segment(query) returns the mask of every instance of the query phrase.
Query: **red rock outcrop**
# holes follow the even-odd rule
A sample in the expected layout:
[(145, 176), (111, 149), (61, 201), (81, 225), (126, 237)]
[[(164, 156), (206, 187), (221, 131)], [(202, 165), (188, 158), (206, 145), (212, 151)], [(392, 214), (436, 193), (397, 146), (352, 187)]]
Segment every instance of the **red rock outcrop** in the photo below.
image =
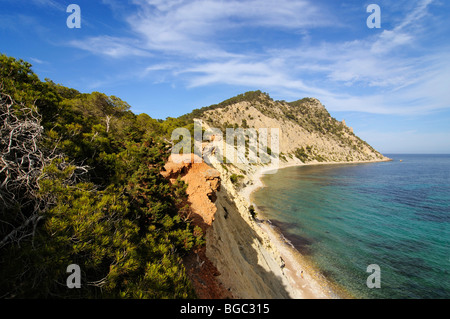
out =
[(204, 233), (207, 229), (211, 225), (217, 209), (214, 203), (216, 198), (215, 195), (220, 186), (220, 173), (215, 169), (206, 164), (205, 162), (195, 163), (194, 160), (199, 158), (195, 154), (190, 154), (184, 157), (191, 160), (187, 163), (175, 163), (171, 155), (165, 166), (165, 170), (161, 174), (167, 178), (173, 183), (179, 176), (188, 185), (187, 189), (188, 201), (190, 205), (190, 220), (196, 225), (202, 228)]
[[(174, 183), (180, 177), (188, 186), (186, 191), (190, 208), (188, 216), (193, 224), (200, 227), (205, 234), (212, 223), (217, 209), (214, 203), (216, 199), (216, 193), (220, 188), (220, 173), (193, 154), (184, 155), (184, 159), (189, 163), (179, 162), (174, 162), (172, 155), (165, 166), (165, 171), (160, 173)], [(184, 264), (198, 297), (202, 299), (218, 299), (233, 298), (232, 294), (214, 277), (220, 275), (220, 273), (210, 260), (206, 257), (206, 247), (202, 247), (184, 258)], [(198, 163), (194, 162), (196, 158)]]

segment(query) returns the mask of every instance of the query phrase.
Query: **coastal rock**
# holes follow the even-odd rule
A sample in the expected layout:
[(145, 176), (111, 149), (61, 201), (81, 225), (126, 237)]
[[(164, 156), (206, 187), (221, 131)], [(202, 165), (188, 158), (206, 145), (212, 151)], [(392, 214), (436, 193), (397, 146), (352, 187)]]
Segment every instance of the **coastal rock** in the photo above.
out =
[[(205, 256), (217, 270), (215, 277), (227, 291), (232, 291), (234, 298), (256, 298), (260, 299), (283, 298), (334, 298), (328, 285), (317, 272), (305, 263), (303, 257), (296, 253), (285, 240), (268, 222), (254, 218), (250, 213), (250, 193), (263, 185), (259, 178), (263, 172), (293, 165), (339, 163), (357, 163), (389, 160), (355, 135), (345, 123), (332, 118), (324, 106), (317, 99), (307, 98), (294, 102), (274, 101), (264, 93), (251, 92), (249, 100), (242, 97), (200, 111), (205, 131), (211, 128), (219, 128), (224, 132), (228, 127), (276, 128), (280, 130), (279, 150), (280, 154), (280, 161), (267, 164), (258, 159), (256, 163), (226, 163), (213, 161), (214, 152), (206, 152), (205, 160), (215, 168), (194, 164), (186, 164), (180, 167), (169, 165), (166, 169), (168, 176), (177, 171), (182, 173), (189, 186), (187, 191), (193, 207), (206, 226), (206, 247)], [(202, 142), (203, 150), (210, 150), (216, 147), (212, 142), (225, 143), (223, 149), (227, 150), (226, 139), (214, 137)], [(256, 150), (246, 148), (246, 155), (255, 155)]]
[[(217, 210), (214, 202), (216, 199), (216, 193), (220, 188), (220, 173), (216, 170), (203, 162), (195, 164), (194, 160), (199, 158), (192, 154), (187, 154), (185, 159), (189, 162), (174, 163), (172, 156), (165, 165), (165, 170), (160, 173), (174, 183), (179, 178), (188, 185), (186, 191), (190, 208), (188, 215), (193, 225), (200, 227), (205, 234), (210, 227)], [(232, 294), (217, 278), (220, 274), (217, 268), (206, 256), (206, 246), (195, 251), (184, 257), (183, 262), (196, 292), (197, 296), (202, 299), (220, 299), (233, 298)]]
[(165, 171), (161, 172), (163, 176), (170, 179), (173, 184), (179, 176), (188, 186), (186, 190), (191, 211), (191, 218), (195, 224), (201, 227), (203, 231), (206, 231), (207, 227), (211, 225), (217, 209), (214, 203), (216, 197), (216, 193), (220, 188), (220, 173), (215, 169), (211, 167), (204, 162), (196, 163), (198, 158), (195, 154), (189, 154), (189, 162), (174, 163), (172, 155), (165, 165)]
[[(259, 178), (262, 172), (294, 165), (314, 164), (319, 162), (328, 163), (383, 161), (388, 159), (357, 137), (347, 125), (332, 118), (321, 103), (317, 99), (309, 98), (293, 103), (273, 101), (262, 93), (259, 99), (234, 103), (221, 108), (215, 108), (205, 111), (202, 116), (205, 131), (212, 127), (222, 128), (240, 126), (242, 123), (251, 128), (280, 128), (280, 163), (270, 164), (259, 162), (251, 164), (213, 162), (211, 153), (206, 156), (220, 174), (221, 184), (215, 203), (217, 209), (212, 226), (208, 229), (206, 239), (206, 255), (222, 274), (217, 278), (233, 291), (233, 295), (238, 298), (333, 298), (329, 286), (317, 273), (303, 262), (299, 262), (303, 257), (296, 253), (273, 228), (270, 224), (259, 221), (252, 217), (249, 211), (251, 191), (263, 185)], [(299, 158), (298, 149), (303, 149), (306, 156)], [(248, 149), (248, 155), (255, 151)], [(221, 139), (225, 144), (227, 139)], [(226, 143), (223, 149), (227, 149)]]
[(258, 98), (241, 101), (224, 106), (204, 110), (201, 116), (202, 120), (210, 127), (218, 128), (225, 132), (224, 128), (233, 127), (246, 127), (258, 129), (263, 128), (278, 128), (280, 132), (280, 141), (279, 150), (281, 155), (288, 161), (299, 156), (302, 162), (308, 163), (321, 162), (349, 162), (383, 160), (388, 159), (354, 134), (353, 129), (346, 125), (345, 120), (339, 121), (332, 117), (321, 102), (314, 98), (307, 98), (289, 103), (284, 101), (275, 101), (261, 92)]

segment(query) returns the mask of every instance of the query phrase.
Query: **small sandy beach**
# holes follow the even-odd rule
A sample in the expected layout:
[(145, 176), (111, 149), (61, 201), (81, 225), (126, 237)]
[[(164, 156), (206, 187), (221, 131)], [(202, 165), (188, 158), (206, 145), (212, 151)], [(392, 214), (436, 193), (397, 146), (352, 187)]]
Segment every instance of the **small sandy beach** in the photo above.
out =
[[(284, 273), (291, 285), (293, 290), (293, 298), (298, 299), (333, 299), (352, 298), (349, 294), (344, 291), (325, 278), (316, 267), (297, 251), (292, 245), (277, 228), (273, 226), (269, 220), (265, 220), (262, 212), (258, 211), (260, 221), (258, 225), (268, 236), (271, 242), (278, 250), (285, 264)], [(280, 165), (263, 167), (259, 168), (252, 174), (248, 175), (250, 182), (240, 193), (249, 203), (253, 204), (251, 196), (253, 192), (260, 188), (265, 186), (262, 181), (263, 175), (269, 173), (275, 173), (277, 169), (296, 166), (311, 165), (342, 164), (348, 164), (378, 162), (380, 161), (369, 161), (365, 162), (359, 162), (337, 163), (333, 162), (304, 164), (300, 162), (294, 162), (280, 163)], [(386, 159), (382, 161), (387, 161), (391, 159)]]

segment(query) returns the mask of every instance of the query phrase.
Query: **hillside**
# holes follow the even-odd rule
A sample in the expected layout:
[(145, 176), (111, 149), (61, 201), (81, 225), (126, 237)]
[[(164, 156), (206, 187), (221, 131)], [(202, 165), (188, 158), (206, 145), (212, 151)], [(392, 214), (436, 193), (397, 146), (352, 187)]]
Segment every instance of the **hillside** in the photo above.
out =
[[(221, 184), (213, 198), (216, 209), (212, 224), (206, 231), (206, 255), (221, 275), (217, 277), (223, 286), (228, 288), (235, 298), (332, 298), (336, 296), (331, 284), (315, 271), (297, 261), (303, 259), (285, 243), (282, 236), (272, 229), (269, 222), (256, 217), (249, 194), (262, 185), (259, 179), (262, 172), (293, 165), (339, 163), (353, 163), (389, 160), (355, 135), (351, 128), (331, 117), (327, 110), (316, 98), (306, 98), (290, 103), (272, 100), (268, 95), (259, 91), (254, 91), (242, 94), (215, 105), (196, 110), (182, 118), (186, 120), (200, 119), (205, 132), (202, 145), (204, 159), (210, 163), (220, 174)], [(227, 147), (238, 148), (236, 139), (231, 146), (226, 139), (226, 128), (246, 128), (250, 129), (279, 128), (279, 162), (273, 161), (277, 156), (272, 140), (268, 136), (269, 146), (267, 152), (271, 159), (270, 163), (260, 157), (253, 163), (227, 159)], [(249, 158), (259, 152), (251, 146), (246, 136), (245, 145), (245, 157)], [(299, 269), (309, 269), (305, 273), (306, 283), (299, 274)], [(224, 160), (220, 161), (220, 146), (222, 147)], [(223, 135), (221, 140), (215, 128), (219, 129)], [(210, 215), (205, 215), (205, 220), (210, 220)]]
[[(292, 276), (280, 266), (281, 254), (270, 237), (253, 215), (247, 194), (259, 183), (257, 177), (262, 168), (270, 168), (271, 164), (259, 162), (254, 164), (229, 162), (197, 165), (171, 165), (169, 160), (175, 141), (170, 140), (174, 128), (186, 128), (191, 134), (194, 129), (194, 118), (203, 120), (205, 133), (210, 128), (280, 128), (279, 155), (271, 151), (277, 149), (270, 143), (266, 156), (280, 158), (279, 167), (306, 163), (355, 162), (387, 159), (355, 135), (345, 124), (333, 119), (317, 99), (308, 98), (293, 102), (275, 101), (260, 91), (247, 92), (215, 105), (196, 110), (180, 118), (154, 119), (145, 114), (134, 115), (127, 103), (119, 98), (98, 92), (82, 93), (47, 80), (41, 81), (27, 62), (0, 54), (0, 270), (0, 295), (4, 298), (196, 298), (281, 298), (315, 296), (298, 290), (292, 283)], [(67, 289), (67, 266), (77, 264), (82, 271), (81, 289)], [(203, 147), (210, 150), (222, 140), (211, 135), (203, 139)], [(245, 157), (256, 153), (246, 139)], [(207, 160), (216, 155), (209, 152), (203, 159)]]
[[(145, 114), (135, 115), (128, 104), (117, 97), (95, 92), (88, 94), (56, 84), (50, 80), (41, 81), (27, 62), (0, 55), (0, 270), (0, 297), (5, 298), (194, 298), (196, 295), (182, 260), (204, 245), (203, 232), (186, 218), (190, 209), (186, 199), (186, 184), (179, 180), (172, 184), (160, 174), (170, 154), (170, 144), (166, 140), (173, 128), (182, 126), (186, 123), (172, 118), (162, 121), (153, 119)], [(78, 289), (69, 289), (66, 283), (68, 265), (79, 265)]]
[(321, 103), (316, 98), (304, 98), (295, 102), (275, 101), (267, 94), (260, 91), (252, 91), (234, 97), (219, 104), (197, 110), (183, 117), (184, 119), (201, 118), (208, 126), (221, 129), (224, 133), (226, 128), (280, 128), (280, 158), (286, 160), (297, 158), (305, 163), (318, 162), (339, 162), (366, 161), (384, 159), (383, 155), (376, 151), (367, 143), (355, 135), (352, 128), (347, 127), (344, 121), (340, 122), (333, 118)]

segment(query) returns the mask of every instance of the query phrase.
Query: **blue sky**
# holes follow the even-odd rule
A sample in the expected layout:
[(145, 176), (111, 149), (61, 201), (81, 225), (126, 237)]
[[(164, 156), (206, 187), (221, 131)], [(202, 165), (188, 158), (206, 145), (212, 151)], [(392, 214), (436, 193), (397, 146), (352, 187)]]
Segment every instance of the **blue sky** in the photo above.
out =
[[(53, 0), (0, 0), (0, 52), (29, 61), (41, 79), (49, 78), (56, 82), (83, 92), (98, 91), (117, 96), (128, 102), (135, 113), (146, 113), (155, 118), (177, 117), (199, 107), (211, 105), (243, 92), (260, 89), (275, 99), (291, 101), (306, 97), (317, 97), (335, 117), (353, 127), (356, 134), (384, 153), (450, 153), (450, 2), (443, 0), (371, 0), (367, 1), (307, 0), (83, 0), (58, 1)], [(69, 29), (66, 24), (68, 4), (79, 4), (81, 11), (81, 29)], [(381, 28), (368, 29), (366, 21), (370, 14), (365, 9), (372, 3), (381, 7)]]

